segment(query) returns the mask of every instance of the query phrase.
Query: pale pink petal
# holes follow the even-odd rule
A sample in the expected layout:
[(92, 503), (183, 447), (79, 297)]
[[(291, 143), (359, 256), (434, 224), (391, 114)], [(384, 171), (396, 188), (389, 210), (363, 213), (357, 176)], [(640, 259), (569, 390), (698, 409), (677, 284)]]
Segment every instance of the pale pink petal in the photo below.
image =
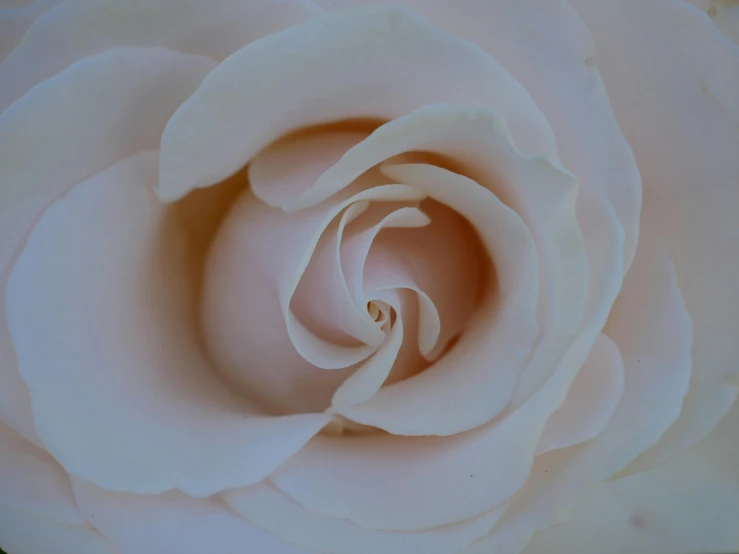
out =
[(683, 1), (663, 0), (635, 4), (619, 0), (572, 1), (592, 32), (598, 52), (599, 64), (618, 122), (633, 149), (644, 181), (643, 220), (667, 239), (684, 299), (696, 330), (693, 346), (693, 373), (682, 416), (641, 468), (663, 461), (666, 457), (696, 441), (713, 427), (733, 402), (739, 390), (739, 341), (735, 340), (739, 322), (739, 289), (733, 276), (739, 274), (737, 207), (739, 203), (739, 131), (739, 48), (717, 32), (710, 19)]
[[(424, 194), (406, 185), (382, 185), (386, 180), (370, 175), (324, 204), (290, 215), (277, 208), (271, 208), (248, 191), (235, 204), (216, 238), (207, 270), (203, 303), (206, 339), (221, 371), (265, 399), (285, 404), (288, 399), (283, 392), (300, 397), (299, 382), (289, 377), (291, 372), (312, 372), (316, 368), (335, 370), (348, 367), (367, 358), (379, 345), (362, 344), (346, 346), (325, 340), (310, 330), (310, 321), (301, 322), (292, 311), (291, 302), (316, 247), (331, 222), (352, 204), (370, 201), (387, 202), (419, 201)], [(271, 341), (283, 341), (284, 334), (274, 320), (275, 316), (281, 317), (294, 350), (313, 366), (286, 366), (272, 347), (266, 348), (262, 323), (254, 322), (254, 318), (272, 318), (269, 328), (280, 331)], [(333, 388), (323, 390), (328, 400), (336, 387), (348, 374), (332, 372)], [(260, 304), (264, 308), (255, 312), (249, 308)], [(265, 380), (262, 375), (273, 375), (277, 379)]]
[(0, 547), (11, 554), (118, 554), (102, 536), (94, 529), (62, 524), (52, 520), (22, 511), (18, 511), (0, 506)]
[[(0, 423), (0, 508), (24, 513), (31, 516), (52, 521), (61, 525), (85, 527), (87, 522), (80, 514), (75, 502), (68, 476), (47, 452), (25, 440), (8, 427)], [(5, 535), (0, 534), (0, 545), (5, 539)]]
[(168, 554), (234, 554), (238, 553), (271, 554), (311, 554), (312, 551), (295, 546), (258, 527), (232, 511), (220, 497), (194, 498), (177, 491), (151, 496), (106, 491), (75, 479), (73, 486), (81, 510), (86, 516), (109, 541), (117, 554), (141, 554), (145, 553)]
[(679, 414), (690, 376), (692, 332), (690, 317), (685, 309), (671, 261), (662, 243), (643, 237), (633, 264), (626, 276), (623, 289), (611, 313), (605, 332), (619, 348), (624, 363), (624, 392), (618, 407), (609, 424), (596, 439), (570, 448), (555, 450), (538, 457), (528, 482), (511, 501), (507, 514), (489, 536), (470, 547), (469, 554), (485, 554), (497, 550), (516, 552), (528, 542), (533, 533), (564, 521), (573, 507), (589, 487), (612, 476), (647, 448), (654, 444)]
[(153, 194), (157, 173), (157, 152), (153, 150), (122, 161), (82, 183), (48, 209), (34, 229), (11, 274), (6, 292), (8, 324), (18, 357), (20, 373), (29, 386), (38, 433), (47, 448), (69, 473), (110, 489), (152, 493), (178, 488), (197, 496), (260, 481), (295, 452), (326, 424), (330, 417), (319, 413), (282, 417), (261, 417), (216, 377), (200, 347), (195, 318), (196, 306), (191, 282), (196, 279), (182, 225)]
[(551, 450), (568, 447), (595, 438), (608, 424), (617, 408), (622, 395), (624, 382), (623, 363), (618, 347), (605, 335), (601, 334), (594, 344), (586, 361), (574, 381), (563, 404), (550, 418), (545, 427), (536, 454), (541, 454)]
[(514, 212), (507, 208), (487, 189), (465, 177), (431, 165), (385, 166), (384, 171), (391, 177), (413, 185), (439, 202), (462, 214), (477, 231), (490, 257), (496, 265), (497, 290), (489, 290), (455, 347), (426, 370), (411, 378), (382, 389), (366, 403), (340, 409), (339, 413), (352, 420), (382, 428), (394, 434), (413, 435), (449, 435), (473, 428), (490, 420), (504, 407), (526, 362), (537, 334), (533, 314), (532, 296), (536, 294), (536, 268), (530, 235)]
[(524, 554), (571, 554), (577, 552), (596, 552), (604, 554), (622, 554), (626, 552), (658, 554), (735, 552), (739, 550), (739, 530), (736, 523), (739, 512), (739, 404), (736, 405), (710, 435), (693, 447), (655, 469), (625, 478), (599, 484), (590, 496), (577, 507), (566, 523), (535, 536)]
[(320, 129), (316, 132), (294, 135), (275, 142), (257, 154), (251, 161), (248, 168), (249, 181), (255, 196), (273, 208), (288, 204), (293, 197), (299, 196), (317, 180), (320, 175), (332, 166), (351, 148), (365, 139), (368, 133), (359, 131), (327, 130), (322, 133)]
[[(55, 6), (61, 0), (38, 0), (26, 3), (26, 5), (12, 6), (5, 2), (0, 10), (0, 63), (12, 51), (21, 40), (27, 29), (39, 15)], [(1, 113), (5, 106), (0, 106)]]
[[(103, 169), (119, 159), (157, 145), (166, 122), (174, 110), (195, 88), (213, 65), (208, 59), (158, 49), (140, 50), (127, 49), (112, 51), (80, 62), (38, 86), (0, 115), (0, 166), (2, 170), (2, 186), (0, 190), (0, 282), (4, 287), (10, 265), (17, 254), (22, 242), (45, 207), (79, 181)], [(16, 363), (4, 317), (0, 317), (0, 419), (36, 443), (27, 389), (17, 374)], [(0, 301), (0, 310), (5, 311), (3, 297)]]
[[(579, 178), (581, 189), (591, 189), (610, 203), (625, 232), (624, 251), (624, 270), (630, 266), (637, 244), (641, 196), (640, 179), (633, 155), (616, 122), (609, 102), (610, 88), (618, 83), (609, 83), (608, 95), (598, 72), (599, 59), (587, 28), (566, 0), (398, 0), (400, 4), (426, 17), (433, 23), (457, 36), (471, 41), (491, 55), (519, 81), (545, 115), (557, 138), (557, 146), (562, 163)], [(379, 0), (316, 0), (317, 4), (329, 10), (376, 4)], [(615, 32), (616, 40), (608, 52), (617, 55), (623, 39)], [(578, 217), (588, 214), (589, 205), (579, 200)], [(638, 88), (640, 80), (630, 78), (630, 84)], [(642, 37), (647, 38), (653, 34), (648, 31)], [(602, 18), (606, 25), (610, 19)], [(650, 51), (648, 46), (640, 51)]]
[[(556, 158), (554, 138), (546, 121), (523, 88), (496, 62), (473, 45), (449, 35), (404, 9), (390, 6), (378, 6), (327, 15), (265, 38), (238, 51), (212, 72), (199, 90), (170, 121), (162, 141), (162, 168), (158, 195), (169, 201), (182, 197), (194, 188), (206, 187), (232, 174), (270, 143), (288, 133), (303, 127), (350, 118), (391, 119), (430, 103), (447, 102), (492, 108), (507, 121), (518, 147), (526, 153), (537, 153)], [(331, 193), (346, 185), (344, 180)], [(305, 197), (295, 200), (305, 206)]]
[(420, 532), (401, 532), (368, 530), (345, 520), (328, 518), (311, 513), (268, 484), (262, 483), (251, 487), (227, 491), (221, 494), (227, 503), (247, 519), (292, 543), (302, 545), (327, 554), (406, 554), (410, 553), (437, 554), (447, 554), (455, 552), (490, 530), (503, 513), (504, 507), (458, 524), (440, 527)]
[[(605, 206), (596, 203), (592, 215), (598, 225), (593, 226), (602, 245), (591, 262), (595, 286), (591, 287), (585, 326), (582, 334), (570, 349), (555, 373), (533, 399), (501, 421), (452, 437), (361, 437), (336, 440), (317, 438), (272, 475), (271, 479), (279, 489), (314, 513), (351, 520), (362, 527), (389, 530), (418, 530), (459, 521), (493, 509), (520, 488), (528, 477), (539, 437), (548, 418), (563, 401), (571, 384), (602, 327), (621, 284), (623, 237), (613, 213)], [(491, 457), (500, 462), (490, 464)]]
[(123, 47), (162, 47), (221, 60), (253, 40), (302, 22), (322, 11), (308, 0), (213, 0), (205, 4), (197, 0), (160, 0), (155, 3), (145, 0), (66, 0), (36, 19), (18, 46), (0, 65), (0, 80), (4, 85), (0, 94), (0, 111), (39, 82), (52, 76), (76, 61), (108, 50)]

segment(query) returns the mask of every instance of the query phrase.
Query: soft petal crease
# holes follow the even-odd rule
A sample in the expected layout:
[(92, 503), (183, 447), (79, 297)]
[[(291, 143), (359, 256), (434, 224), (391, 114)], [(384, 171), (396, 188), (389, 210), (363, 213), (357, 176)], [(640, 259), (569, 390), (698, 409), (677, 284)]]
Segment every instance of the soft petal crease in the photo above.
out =
[(590, 29), (598, 50), (599, 64), (619, 125), (632, 146), (643, 178), (644, 197), (642, 219), (668, 242), (684, 300), (694, 325), (693, 368), (690, 387), (681, 416), (662, 441), (633, 469), (643, 469), (660, 462), (708, 433), (733, 403), (739, 389), (739, 341), (735, 340), (739, 321), (739, 289), (729, 276), (739, 274), (739, 261), (736, 246), (739, 241), (739, 219), (735, 216), (739, 199), (739, 130), (739, 48), (720, 34), (706, 16), (684, 2), (665, 0), (636, 4), (620, 0), (572, 1), (573, 5)]
[(154, 3), (143, 0), (65, 0), (57, 6), (38, 17), (28, 30), (17, 48), (0, 63), (0, 112), (13, 101), (23, 95), (37, 83), (52, 76), (80, 59), (119, 47), (162, 47), (187, 53), (207, 56), (220, 61), (251, 41), (299, 23), (323, 12), (308, 0), (251, 0), (247, 3), (236, 0), (214, 0), (205, 4), (197, 0), (165, 0)]
[(574, 381), (562, 406), (555, 412), (547, 423), (538, 447), (538, 455), (551, 450), (568, 447), (595, 438), (608, 424), (617, 408), (623, 392), (624, 377), (623, 362), (617, 346), (606, 336), (601, 334), (595, 342), (587, 359)]
[(196, 499), (175, 490), (157, 496), (120, 493), (103, 490), (76, 479), (73, 484), (75, 494), (82, 512), (110, 542), (117, 554), (140, 554), (146, 552), (154, 552), (162, 554), (233, 554), (237, 552), (280, 554), (314, 554), (314, 552), (291, 544), (251, 523), (234, 512), (218, 496)]
[(49, 208), (34, 229), (11, 274), (6, 293), (7, 321), (19, 361), (19, 369), (30, 390), (37, 430), (46, 447), (68, 472), (107, 489), (156, 494), (176, 487), (196, 497), (260, 481), (295, 452), (328, 422), (328, 415), (312, 414), (274, 418), (260, 417), (213, 374), (198, 342), (188, 249), (180, 223), (151, 192), (157, 178), (157, 152), (152, 150), (124, 160), (83, 182)]
[[(0, 115), (0, 163), (2, 182), (0, 189), (0, 283), (4, 287), (9, 269), (23, 240), (45, 207), (79, 181), (140, 150), (157, 147), (166, 122), (178, 105), (195, 89), (214, 63), (206, 58), (181, 54), (161, 49), (119, 49), (80, 61), (54, 77), (37, 85), (25, 96)], [(3, 316), (0, 320), (0, 419), (32, 441), (37, 443), (26, 386), (17, 375), (16, 361)], [(0, 302), (0, 309), (5, 312), (4, 297)]]
[(224, 492), (222, 496), (228, 504), (250, 521), (291, 542), (328, 554), (406, 554), (410, 552), (429, 554), (447, 554), (457, 551), (488, 531), (502, 515), (503, 507), (461, 523), (418, 532), (375, 531), (363, 528), (345, 520), (328, 518), (310, 512), (267, 483), (262, 483), (250, 487)]
[[(194, 188), (207, 187), (235, 172), (259, 151), (278, 138), (298, 128), (350, 118), (393, 119), (425, 104), (444, 102), (492, 108), (507, 121), (519, 149), (529, 154), (537, 153), (557, 158), (554, 137), (545, 119), (526, 92), (500, 64), (473, 45), (444, 32), (403, 8), (388, 6), (376, 6), (327, 15), (257, 41), (240, 50), (223, 62), (171, 120), (162, 139), (162, 166), (158, 195), (167, 202), (182, 197)], [(307, 197), (292, 200), (290, 206), (306, 205)]]
[(574, 552), (596, 552), (606, 554), (621, 554), (625, 552), (647, 552), (655, 554), (672, 554), (676, 552), (736, 552), (739, 548), (739, 531), (735, 523), (739, 507), (739, 441), (735, 440), (739, 424), (739, 403), (735, 405), (710, 435), (694, 446), (655, 469), (635, 475), (599, 484), (584, 502), (577, 507), (566, 523), (535, 536), (524, 554), (570, 554)]
[[(36, 0), (35, 2), (31, 2), (24, 6), (10, 7), (6, 7), (6, 2), (0, 10), (0, 63), (14, 49), (21, 40), (27, 29), (39, 15), (55, 6), (61, 0)], [(0, 106), (0, 113), (5, 108)]]
[(511, 501), (509, 509), (492, 534), (470, 546), (469, 554), (485, 554), (497, 550), (517, 552), (530, 540), (533, 533), (564, 521), (576, 503), (591, 486), (612, 476), (647, 448), (653, 445), (678, 416), (690, 377), (690, 354), (692, 339), (692, 326), (677, 284), (674, 268), (664, 243), (642, 237), (637, 254), (604, 331), (620, 350), (624, 367), (624, 392), (617, 409), (606, 428), (595, 439), (573, 447), (552, 451), (537, 458), (531, 476), (525, 485)]

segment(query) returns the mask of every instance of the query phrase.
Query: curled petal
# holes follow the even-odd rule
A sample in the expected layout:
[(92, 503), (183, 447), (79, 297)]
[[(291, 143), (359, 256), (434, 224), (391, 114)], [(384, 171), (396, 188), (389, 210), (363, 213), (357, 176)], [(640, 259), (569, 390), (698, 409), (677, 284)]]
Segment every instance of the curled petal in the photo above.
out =
[[(235, 172), (261, 150), (281, 136), (303, 127), (350, 118), (392, 119), (426, 104), (444, 102), (490, 107), (506, 120), (521, 151), (557, 157), (554, 137), (544, 117), (524, 90), (498, 63), (477, 48), (442, 31), (404, 9), (391, 6), (374, 6), (327, 15), (257, 41), (233, 54), (212, 73), (197, 92), (170, 121), (162, 141), (162, 166), (158, 195), (167, 202), (180, 198), (195, 188), (210, 186)], [(301, 197), (290, 202), (292, 208), (320, 202), (314, 198)]]
[(157, 199), (151, 190), (156, 181), (157, 151), (126, 159), (80, 184), (50, 207), (35, 227), (11, 274), (6, 293), (7, 318), (21, 373), (29, 387), (37, 429), (43, 443), (69, 473), (110, 489), (156, 494), (177, 487), (197, 497), (259, 481), (302, 446), (329, 421), (329, 416), (318, 414), (268, 418), (255, 415), (256, 410), (236, 397), (213, 373), (199, 345), (191, 280), (195, 278), (180, 222)]

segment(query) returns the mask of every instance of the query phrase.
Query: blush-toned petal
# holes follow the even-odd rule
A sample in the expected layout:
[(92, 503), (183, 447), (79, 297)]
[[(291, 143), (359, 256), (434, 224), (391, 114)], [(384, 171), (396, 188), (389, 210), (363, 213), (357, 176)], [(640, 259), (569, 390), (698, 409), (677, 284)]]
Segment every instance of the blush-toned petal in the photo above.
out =
[(623, 392), (624, 377), (623, 362), (617, 346), (606, 336), (601, 334), (594, 344), (586, 361), (574, 381), (563, 404), (552, 416), (545, 427), (538, 447), (537, 454), (560, 448), (565, 448), (595, 438), (608, 424), (617, 408)]
[(23, 378), (29, 386), (37, 430), (45, 446), (69, 473), (110, 489), (156, 494), (176, 487), (196, 496), (258, 482), (297, 450), (327, 423), (329, 417), (319, 413), (285, 417), (260, 417), (214, 374), (201, 348), (195, 320), (196, 305), (191, 283), (197, 276), (189, 264), (189, 252), (179, 220), (151, 192), (157, 176), (157, 152), (152, 150), (124, 160), (78, 185), (48, 209), (33, 230), (11, 274), (5, 296), (8, 324)]
[[(47, 452), (27, 441), (8, 427), (0, 423), (0, 508), (11, 510), (51, 521), (61, 525), (85, 527), (87, 522), (80, 514), (75, 502), (68, 476)], [(0, 545), (5, 538), (5, 535), (0, 535)]]
[(6, 508), (0, 505), (0, 547), (12, 554), (47, 554), (51, 552), (62, 554), (118, 554), (110, 545), (101, 534), (94, 529), (63, 524), (33, 514)]
[(167, 0), (154, 3), (144, 0), (65, 0), (57, 6), (38, 17), (28, 30), (19, 45), (0, 65), (0, 81), (4, 82), (0, 94), (0, 111), (39, 82), (50, 77), (78, 60), (108, 50), (123, 47), (162, 47), (221, 60), (253, 40), (302, 22), (323, 12), (308, 0), (258, 0), (247, 2), (235, 0), (215, 0), (205, 5), (197, 0)]
[[(203, 306), (205, 337), (221, 371), (265, 399), (288, 405), (292, 396), (300, 403), (301, 372), (307, 382), (318, 368), (331, 371), (326, 379), (333, 380), (333, 388), (323, 388), (321, 398), (327, 402), (319, 408), (326, 408), (334, 390), (348, 374), (335, 371), (359, 363), (375, 351), (380, 345), (361, 344), (343, 345), (323, 338), (311, 330), (310, 321), (301, 321), (293, 311), (291, 303), (319, 242), (334, 219), (353, 204), (368, 202), (417, 202), (423, 198), (423, 193), (407, 185), (383, 185), (379, 176), (369, 176), (323, 204), (291, 215), (258, 200), (249, 189), (236, 202), (223, 224), (213, 245), (206, 276)], [(292, 350), (306, 361), (298, 366), (284, 365), (285, 358), (293, 359)], [(286, 335), (291, 343), (275, 357), (275, 348), (269, 345), (283, 344)], [(255, 322), (255, 317), (269, 322), (268, 326)], [(343, 291), (325, 290), (325, 294), (336, 295)], [(260, 305), (259, 311), (250, 309)]]
[(365, 529), (345, 520), (324, 517), (310, 512), (267, 483), (225, 492), (221, 495), (228, 504), (250, 521), (292, 543), (298, 544), (326, 554), (376, 554), (380, 552), (390, 554), (406, 554), (412, 552), (428, 554), (447, 554), (457, 551), (488, 531), (502, 515), (504, 507), (498, 509), (461, 523), (418, 532), (394, 532), (376, 531)]
[(538, 457), (528, 482), (511, 501), (506, 516), (489, 536), (470, 547), (469, 554), (482, 554), (497, 550), (516, 552), (528, 542), (533, 533), (564, 521), (571, 510), (588, 488), (618, 472), (642, 452), (654, 444), (679, 415), (690, 377), (691, 361), (692, 326), (679, 289), (673, 265), (663, 242), (642, 237), (634, 262), (626, 277), (622, 291), (611, 313), (604, 332), (619, 347), (624, 365), (624, 392), (617, 409), (606, 428), (593, 440), (573, 447), (551, 451)]
[(162, 554), (201, 554), (205, 552), (215, 554), (255, 553), (274, 554), (315, 554), (311, 551), (295, 546), (260, 528), (233, 512), (220, 497), (194, 498), (177, 491), (173, 491), (159, 495), (139, 495), (106, 491), (76, 479), (73, 484), (75, 494), (82, 512), (108, 540), (115, 549), (116, 554), (140, 554), (146, 552), (154, 552)]
[(736, 525), (736, 516), (739, 512), (739, 404), (737, 404), (706, 438), (668, 462), (647, 472), (599, 484), (595, 489), (574, 511), (565, 523), (535, 536), (524, 554), (570, 554), (574, 552), (596, 552), (606, 554), (621, 554), (625, 552), (647, 552), (655, 554), (736, 552), (739, 548), (739, 531)]
[[(45, 207), (79, 181), (103, 169), (119, 159), (157, 145), (166, 121), (178, 105), (191, 93), (214, 64), (207, 59), (158, 49), (138, 50), (129, 49), (112, 51), (80, 62), (38, 86), (0, 115), (0, 165), (2, 173), (0, 192), (0, 282), (4, 288), (10, 265), (17, 254), (22, 242)], [(36, 443), (27, 389), (17, 374), (16, 361), (3, 316), (0, 320), (0, 419)], [(5, 313), (4, 298), (0, 300), (0, 309)]]
[[(611, 105), (607, 94), (598, 70), (600, 56), (596, 54), (588, 29), (566, 0), (457, 0), (398, 0), (400, 4), (427, 18), (433, 23), (457, 36), (475, 43), (504, 66), (523, 86), (545, 115), (557, 138), (557, 146), (562, 163), (577, 176), (582, 189), (591, 189), (610, 203), (624, 231), (624, 269), (628, 269), (635, 252), (638, 234), (641, 191), (640, 177), (630, 148), (616, 122)], [(316, 0), (327, 11), (374, 4), (378, 0)], [(578, 216), (588, 213), (590, 206), (580, 202)], [(621, 41), (617, 39), (609, 53), (617, 53)], [(630, 82), (638, 88), (638, 79)]]
[[(447, 435), (473, 428), (491, 419), (508, 401), (537, 335), (533, 312), (536, 290), (536, 268), (531, 237), (516, 213), (506, 207), (486, 188), (461, 175), (431, 165), (400, 165), (386, 167), (382, 170), (392, 178), (411, 184), (434, 199), (463, 215), (475, 229), (496, 268), (497, 296), (491, 289), (453, 349), (422, 373), (384, 388), (366, 403), (341, 409), (339, 413), (353, 420), (385, 429), (395, 434), (414, 435)], [(499, 297), (504, 299), (501, 303), (494, 300)]]
[(350, 118), (392, 119), (426, 104), (444, 102), (492, 108), (507, 121), (518, 147), (526, 153), (537, 153), (556, 158), (554, 138), (546, 121), (525, 90), (494, 60), (473, 45), (442, 31), (405, 9), (391, 6), (374, 6), (362, 9), (330, 14), (265, 38), (238, 51), (212, 72), (199, 90), (170, 121), (162, 141), (162, 167), (158, 195), (168, 201), (180, 198), (195, 188), (210, 186), (235, 172), (268, 144), (291, 131), (308, 126)]
[(667, 239), (685, 303), (694, 325), (693, 372), (683, 415), (643, 467), (647, 467), (699, 439), (722, 417), (736, 397), (739, 386), (739, 342), (735, 339), (739, 321), (739, 288), (731, 275), (739, 274), (739, 258), (736, 253), (739, 230), (736, 214), (739, 203), (739, 157), (733, 154), (739, 150), (739, 48), (720, 34), (706, 16), (687, 3), (663, 0), (638, 5), (619, 0), (589, 1), (573, 0), (574, 5), (591, 30), (598, 52), (599, 66), (620, 127), (631, 144), (643, 178), (644, 199), (641, 219)]
[[(27, 29), (39, 15), (55, 6), (61, 0), (37, 0), (24, 6), (17, 6), (15, 7), (3, 5), (0, 9), (0, 63), (12, 51), (21, 40)], [(5, 106), (0, 106), (1, 113)]]

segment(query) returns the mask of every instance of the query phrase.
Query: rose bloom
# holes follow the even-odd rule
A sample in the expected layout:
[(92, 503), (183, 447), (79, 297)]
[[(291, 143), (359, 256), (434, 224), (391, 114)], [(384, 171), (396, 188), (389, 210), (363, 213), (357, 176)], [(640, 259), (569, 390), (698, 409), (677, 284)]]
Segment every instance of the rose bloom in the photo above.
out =
[(0, 14), (0, 272), (4, 294), (0, 323), (0, 544), (11, 554), (572, 554), (672, 554), (739, 551), (739, 377), (739, 48), (739, 7), (725, 1), (640, 0), (404, 0), (396, 6), (361, 0), (40, 0), (26, 5), (16, 2)]

